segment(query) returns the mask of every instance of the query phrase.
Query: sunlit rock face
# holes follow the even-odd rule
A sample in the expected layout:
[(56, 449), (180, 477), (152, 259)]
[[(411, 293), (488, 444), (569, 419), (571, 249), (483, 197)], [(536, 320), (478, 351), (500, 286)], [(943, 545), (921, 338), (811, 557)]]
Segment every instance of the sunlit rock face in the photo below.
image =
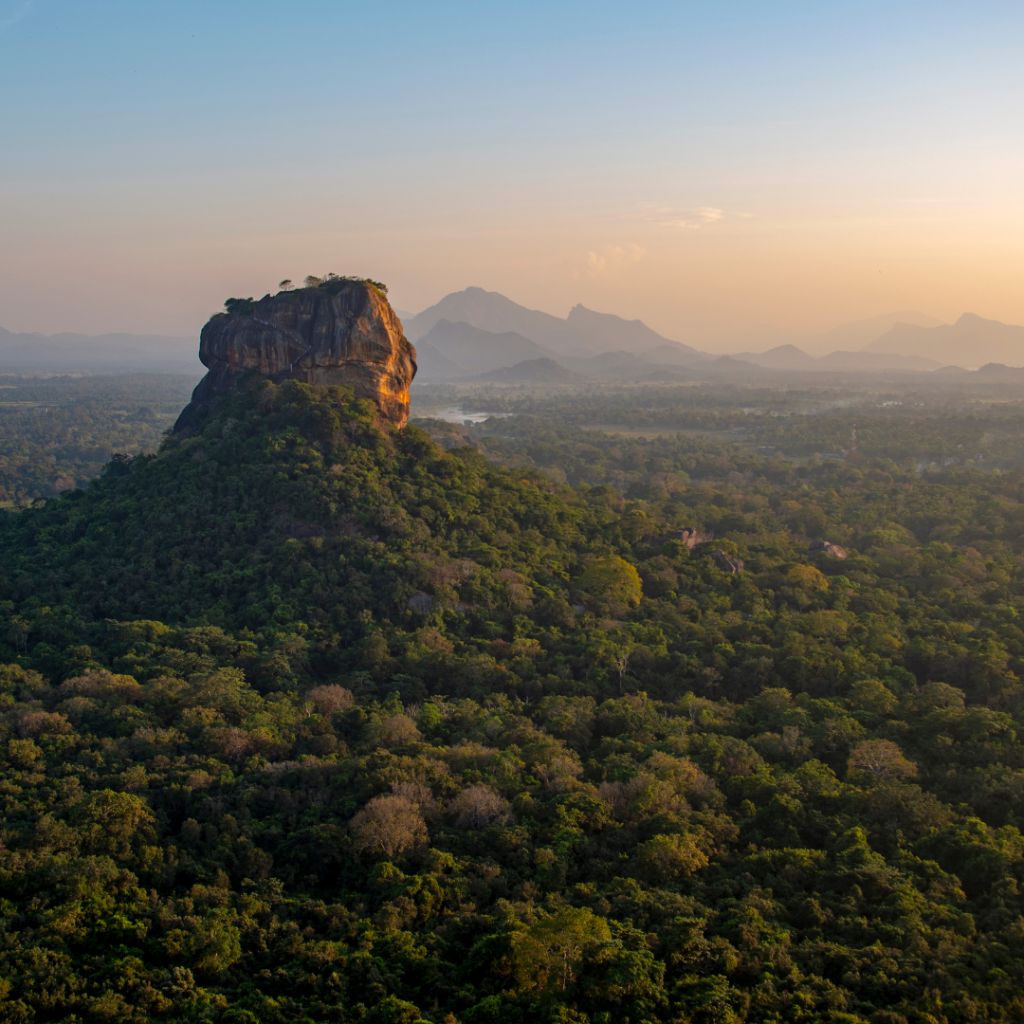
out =
[(808, 548), (809, 553), (816, 554), (820, 554), (826, 557), (840, 560), (848, 558), (848, 552), (842, 547), (823, 539), (819, 539), (812, 542)]
[(409, 416), (409, 388), (416, 371), (416, 349), (404, 338), (402, 324), (381, 291), (367, 282), (332, 281), (320, 287), (280, 293), (253, 303), (250, 312), (214, 315), (201, 331), (199, 358), (209, 371), (195, 389), (190, 404), (183, 410), (175, 426), (175, 432), (196, 430), (209, 415), (216, 399), (235, 391), (243, 379), (251, 380), (253, 375), (278, 383), (290, 379), (321, 386), (344, 384), (353, 387), (357, 398), (371, 399), (377, 404), (384, 419), (396, 426), (404, 426)]

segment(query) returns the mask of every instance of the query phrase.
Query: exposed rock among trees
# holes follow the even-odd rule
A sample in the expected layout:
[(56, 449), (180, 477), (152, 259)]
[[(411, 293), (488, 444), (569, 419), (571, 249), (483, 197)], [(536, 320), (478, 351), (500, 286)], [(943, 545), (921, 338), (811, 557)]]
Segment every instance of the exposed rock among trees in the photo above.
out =
[(736, 574), (742, 572), (744, 568), (744, 563), (741, 559), (731, 556), (721, 549), (717, 549), (712, 553), (712, 558), (716, 566), (725, 573)]
[(346, 384), (354, 388), (357, 398), (374, 400), (385, 420), (399, 427), (408, 421), (409, 387), (416, 371), (416, 351), (403, 335), (403, 326), (381, 290), (369, 282), (334, 279), (313, 287), (269, 295), (258, 301), (230, 300), (229, 312), (214, 315), (201, 331), (199, 358), (210, 370), (195, 389), (191, 401), (178, 418), (174, 432), (194, 431), (206, 420), (216, 399), (231, 393), (250, 375), (280, 383), (288, 378), (319, 386)]
[(686, 546), (690, 550), (694, 549), (698, 544), (703, 543), (711, 539), (712, 534), (704, 534), (695, 527), (690, 526), (679, 529), (673, 530), (664, 536), (663, 541), (667, 542), (673, 540), (678, 541)]
[(808, 548), (809, 553), (816, 554), (820, 554), (830, 558), (841, 560), (848, 558), (848, 552), (842, 547), (823, 539), (819, 539), (812, 542)]

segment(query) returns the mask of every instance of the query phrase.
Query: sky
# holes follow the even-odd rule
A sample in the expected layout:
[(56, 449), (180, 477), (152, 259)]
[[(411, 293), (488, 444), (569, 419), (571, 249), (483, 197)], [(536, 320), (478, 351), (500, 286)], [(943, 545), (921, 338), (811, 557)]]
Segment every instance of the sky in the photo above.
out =
[(136, 332), (193, 335), (228, 296), (257, 296), (309, 273), (358, 274), (385, 281), (395, 307), (416, 313), (449, 292), (476, 285), (563, 317), (574, 304), (643, 321), (668, 337), (718, 351), (756, 324), (810, 332), (896, 310), (915, 309), (950, 322), (964, 312), (1024, 324), (1024, 3), (1013, 2), (734, 0), (687, 2), (348, 3), (343, 0), (0, 0), (0, 326), (18, 331)]

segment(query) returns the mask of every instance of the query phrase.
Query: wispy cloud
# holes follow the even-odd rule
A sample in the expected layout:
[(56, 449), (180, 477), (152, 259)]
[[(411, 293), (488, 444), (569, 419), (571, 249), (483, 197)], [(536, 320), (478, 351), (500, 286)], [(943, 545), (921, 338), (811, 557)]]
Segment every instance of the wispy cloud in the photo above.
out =
[(600, 250), (587, 252), (587, 268), (590, 273), (595, 276), (611, 273), (637, 264), (646, 254), (646, 250), (636, 244), (630, 244), (623, 246), (605, 246)]
[(680, 209), (664, 208), (656, 210), (653, 214), (647, 217), (648, 222), (670, 227), (690, 229), (698, 228), (717, 221), (723, 219), (726, 215), (724, 210), (712, 207), (694, 207), (696, 208)]
[(14, 5), (12, 12), (4, 17), (0, 17), (0, 33), (5, 32), (28, 15), (31, 11), (34, 4), (34, 0), (22, 0), (22, 2)]

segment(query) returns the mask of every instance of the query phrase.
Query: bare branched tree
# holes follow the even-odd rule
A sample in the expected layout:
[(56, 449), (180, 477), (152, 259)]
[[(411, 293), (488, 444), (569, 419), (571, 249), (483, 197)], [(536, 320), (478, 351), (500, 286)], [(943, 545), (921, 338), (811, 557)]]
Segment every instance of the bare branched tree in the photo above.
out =
[(354, 700), (351, 691), (339, 685), (331, 684), (316, 687), (309, 692), (308, 698), (314, 705), (321, 716), (329, 717), (335, 713), (353, 706)]
[(900, 780), (912, 777), (917, 773), (917, 766), (905, 757), (896, 743), (888, 740), (870, 740), (859, 743), (853, 750), (849, 758), (848, 767), (852, 775), (865, 775), (877, 780)]
[(474, 785), (460, 792), (448, 805), (447, 811), (455, 816), (455, 822), (458, 827), (477, 829), (485, 827), (491, 824), (507, 822), (511, 816), (508, 802), (495, 791), (484, 785)]
[(395, 795), (383, 795), (372, 798), (365, 807), (354, 816), (349, 825), (355, 834), (355, 847), (357, 851), (392, 859), (424, 841), (427, 835), (426, 825), (416, 803), (403, 796)]

